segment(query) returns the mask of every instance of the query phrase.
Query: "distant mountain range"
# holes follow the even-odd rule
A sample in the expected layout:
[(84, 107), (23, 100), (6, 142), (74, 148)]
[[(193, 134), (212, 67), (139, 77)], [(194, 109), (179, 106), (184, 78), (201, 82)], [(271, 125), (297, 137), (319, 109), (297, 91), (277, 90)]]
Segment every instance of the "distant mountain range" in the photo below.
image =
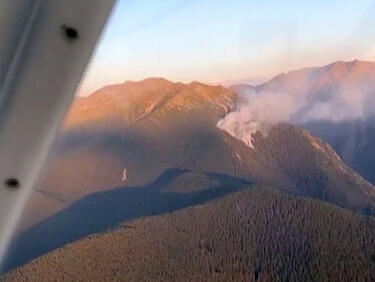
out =
[(290, 118), (289, 122), (302, 126), (329, 143), (346, 163), (368, 180), (375, 184), (375, 62), (356, 61), (349, 62), (336, 62), (327, 66), (308, 68), (278, 75), (267, 82), (258, 86), (240, 85), (233, 85), (229, 88), (236, 93), (251, 94), (264, 92), (287, 93), (296, 98), (296, 110)]
[[(37, 280), (53, 280), (60, 275), (71, 275), (75, 280), (88, 279), (92, 274), (82, 270), (94, 269), (103, 277), (141, 279), (203, 280), (222, 281), (243, 279), (264, 280), (279, 277), (288, 280), (302, 280), (331, 278), (351, 281), (357, 277), (370, 280), (375, 277), (375, 243), (372, 237), (375, 226), (375, 187), (345, 164), (328, 143), (299, 127), (301, 123), (312, 131), (302, 113), (309, 113), (310, 109), (305, 102), (314, 103), (318, 100), (337, 99), (327, 93), (328, 89), (340, 89), (340, 80), (353, 87), (362, 80), (367, 90), (371, 82), (362, 78), (369, 68), (366, 62), (335, 63), (323, 69), (311, 68), (278, 76), (267, 83), (256, 87), (236, 86), (229, 89), (219, 86), (210, 86), (197, 82), (186, 84), (155, 78), (109, 86), (75, 102), (56, 141), (44, 174), (31, 200), (5, 266), (5, 270), (27, 264), (3, 277), (6, 281), (17, 280), (25, 273)], [(218, 121), (237, 108), (242, 90), (248, 95), (275, 90), (302, 96), (304, 109), (293, 114), (296, 126), (282, 121), (270, 129), (266, 136), (258, 131), (253, 137), (252, 147), (217, 127)], [(47, 265), (57, 271), (46, 271)], [(96, 232), (108, 232), (92, 237)], [(78, 263), (71, 263), (72, 255)], [(120, 228), (113, 232), (108, 229)]]

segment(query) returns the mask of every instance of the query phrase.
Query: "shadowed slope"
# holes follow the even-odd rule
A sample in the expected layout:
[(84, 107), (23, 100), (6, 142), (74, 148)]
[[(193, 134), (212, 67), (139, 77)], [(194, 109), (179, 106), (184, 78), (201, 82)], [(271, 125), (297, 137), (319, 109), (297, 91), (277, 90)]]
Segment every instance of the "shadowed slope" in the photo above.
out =
[(338, 122), (322, 121), (310, 122), (303, 125), (313, 134), (321, 138), (330, 144), (336, 150), (343, 160), (346, 163), (356, 171), (360, 173), (363, 177), (375, 185), (375, 116), (368, 119), (360, 119), (349, 121)]
[(371, 218), (367, 218), (319, 201), (294, 197), (262, 187), (261, 189), (246, 189), (211, 202), (155, 217), (150, 217), (136, 220), (104, 234), (98, 234), (70, 244), (54, 252), (50, 253), (3, 277), (4, 281), (53, 281), (58, 280), (89, 281), (274, 281), (373, 281), (375, 277), (375, 221)]
[(255, 93), (270, 93), (291, 94), (298, 109), (291, 118), (291, 122), (301, 125), (333, 146), (344, 162), (354, 169), (369, 181), (375, 183), (374, 155), (375, 132), (375, 62), (369, 62), (356, 60), (349, 62), (336, 62), (326, 66), (301, 69), (278, 75), (267, 82), (255, 87), (251, 85), (235, 85), (230, 88), (233, 92), (248, 95)]
[(250, 185), (249, 181), (229, 176), (212, 173), (203, 173), (202, 175), (207, 178), (208, 182), (199, 184), (203, 189), (196, 191), (183, 193), (173, 192), (175, 187), (170, 187), (173, 191), (163, 191), (171, 181), (175, 180), (184, 175), (187, 171), (176, 169), (171, 169), (165, 172), (152, 183), (142, 187), (132, 187), (118, 188), (103, 192), (94, 193), (75, 202), (70, 206), (22, 233), (18, 236), (9, 252), (10, 256), (5, 265), (6, 269), (17, 266), (48, 252), (88, 235), (112, 228), (127, 220), (170, 212), (190, 206), (205, 203), (211, 200), (242, 189)]
[[(62, 132), (57, 140), (38, 190), (51, 198), (51, 205), (46, 205), (45, 218), (61, 208), (60, 203), (67, 205), (80, 198), (95, 192), (126, 186), (144, 186), (170, 167), (189, 170), (210, 171), (243, 178), (301, 195), (318, 198), (358, 211), (365, 209), (372, 211), (371, 204), (366, 194), (370, 186), (346, 168), (342, 170), (343, 166), (333, 153), (323, 153), (329, 149), (324, 145), (316, 146), (317, 140), (295, 127), (279, 126), (266, 137), (258, 135), (255, 150), (216, 127), (216, 122), (234, 108), (235, 95), (222, 87), (209, 86), (196, 82), (188, 84), (174, 83), (161, 79), (148, 79), (140, 82), (127, 82), (123, 84), (107, 87), (87, 98), (78, 99), (72, 109)], [(309, 154), (295, 154), (295, 146)], [(124, 168), (127, 172), (126, 182), (122, 178)], [(30, 206), (27, 213), (35, 214)], [(351, 202), (352, 196), (359, 201)], [(333, 162), (334, 166), (326, 165)], [(33, 219), (34, 224), (39, 219)], [(33, 223), (25, 223), (29, 226)]]
[[(98, 94), (101, 99), (88, 104), (82, 99), (79, 108), (89, 112), (77, 117), (78, 124), (67, 125), (55, 145), (55, 149), (50, 158), (50, 165), (39, 190), (55, 201), (69, 206), (21, 234), (13, 248), (8, 268), (25, 263), (38, 256), (93, 233), (99, 232), (115, 226), (122, 221), (164, 213), (206, 202), (243, 188), (249, 181), (296, 195), (314, 198), (367, 214), (372, 214), (374, 210), (374, 188), (342, 163), (330, 146), (307, 132), (290, 125), (277, 125), (266, 137), (256, 133), (253, 149), (215, 126), (217, 121), (233, 108), (234, 99), (230, 93), (221, 87), (213, 87), (195, 82), (187, 85), (162, 82), (168, 89), (161, 88), (160, 93), (151, 92), (147, 85), (155, 83), (155, 79), (131, 84), (132, 91), (128, 92)], [(97, 117), (106, 101), (118, 106), (116, 114), (106, 119), (107, 111), (103, 112), (104, 117)], [(125, 101), (128, 95), (147, 97), (151, 102), (142, 103), (143, 98), (132, 104), (134, 108), (128, 109)], [(127, 172), (126, 182), (122, 179), (124, 168)], [(52, 214), (46, 212), (45, 219)], [(122, 84), (121, 89), (130, 87)], [(174, 92), (168, 92), (173, 85)], [(157, 182), (152, 181), (161, 175)], [(216, 174), (204, 174), (208, 171)]]

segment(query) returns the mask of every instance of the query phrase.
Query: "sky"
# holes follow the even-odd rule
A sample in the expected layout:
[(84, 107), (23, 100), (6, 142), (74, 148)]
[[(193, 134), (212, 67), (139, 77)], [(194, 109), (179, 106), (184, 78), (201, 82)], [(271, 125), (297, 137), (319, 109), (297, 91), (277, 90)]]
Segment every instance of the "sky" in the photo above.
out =
[(163, 77), (173, 81), (190, 82), (195, 80), (215, 84), (228, 84), (236, 82), (260, 83), (279, 73), (308, 66), (324, 65), (339, 60), (375, 60), (375, 0), (318, 0), (312, 1), (282, 0), (162, 0), (118, 0), (115, 8), (105, 30), (79, 89), (78, 95), (85, 96), (108, 84), (122, 83), (127, 80), (139, 80), (150, 77)]

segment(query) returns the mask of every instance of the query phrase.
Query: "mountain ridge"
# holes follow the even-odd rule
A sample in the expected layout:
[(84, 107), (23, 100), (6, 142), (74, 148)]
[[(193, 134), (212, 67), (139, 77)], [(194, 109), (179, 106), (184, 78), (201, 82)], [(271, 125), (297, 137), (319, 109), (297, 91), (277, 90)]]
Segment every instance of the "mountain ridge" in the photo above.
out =
[[(282, 72), (272, 77), (265, 82), (263, 83), (254, 85), (252, 84), (241, 83), (240, 85), (253, 87), (258, 88), (259, 88), (272, 81), (284, 76), (288, 75), (292, 75), (299, 72), (308, 72), (320, 69), (325, 68), (329, 70), (341, 69), (342, 70), (349, 70), (353, 67), (355, 67), (360, 68), (358, 67), (374, 68), (375, 66), (375, 61), (370, 61), (362, 60), (354, 59), (356, 60), (347, 61), (343, 61), (341, 60), (332, 62), (332, 63), (317, 66), (313, 66), (298, 68), (286, 72)], [(229, 87), (235, 86), (238, 84), (234, 84)]]
[(289, 122), (308, 129), (311, 133), (320, 137), (334, 147), (344, 161), (368, 180), (375, 184), (374, 166), (375, 158), (372, 148), (375, 142), (375, 62), (356, 60), (352, 61), (339, 61), (320, 67), (304, 68), (275, 76), (267, 82), (257, 86), (234, 85), (230, 89), (239, 96), (248, 97), (254, 94), (264, 95), (271, 92), (278, 96), (286, 97), (293, 101), (293, 111), (288, 115)]
[[(131, 82), (100, 89), (95, 95), (77, 100), (70, 112), (50, 154), (47, 168), (38, 186), (38, 192), (48, 204), (42, 205), (38, 201), (39, 197), (34, 198), (34, 203), (41, 205), (36, 218), (19, 233), (14, 243), (17, 250), (7, 264), (15, 267), (56, 248), (64, 248), (65, 243), (116, 227), (140, 216), (160, 215), (178, 212), (184, 208), (197, 206), (208, 207), (218, 194), (225, 200), (229, 194), (238, 195), (245, 182), (258, 187), (266, 187), (292, 197), (315, 200), (317, 205), (328, 204), (343, 208), (361, 218), (372, 218), (375, 213), (375, 188), (345, 165), (328, 144), (299, 127), (284, 123), (274, 125), (266, 135), (258, 132), (253, 135), (253, 148), (217, 126), (218, 121), (236, 109), (238, 96), (224, 87), (206, 85), (195, 81), (189, 84), (175, 83), (160, 78)], [(170, 183), (157, 180), (171, 170), (185, 173)], [(77, 228), (62, 230), (69, 221)], [(33, 242), (45, 236), (47, 231), (49, 240)], [(96, 206), (99, 220), (91, 215)], [(25, 211), (33, 216), (33, 206)], [(251, 217), (250, 210), (243, 219)], [(156, 190), (152, 183), (160, 184)], [(368, 254), (364, 252), (367, 266)], [(254, 272), (262, 272), (256, 266)], [(267, 208), (260, 203), (259, 209)], [(233, 183), (233, 178), (241, 181)]]
[(251, 281), (288, 280), (338, 281), (373, 280), (375, 276), (374, 267), (375, 262), (374, 243), (372, 235), (375, 231), (375, 221), (323, 202), (283, 194), (264, 187), (259, 187), (254, 189), (244, 190), (206, 204), (188, 208), (173, 213), (143, 218), (121, 224), (118, 228), (99, 234), (89, 236), (41, 257), (0, 277), (0, 281), (25, 281), (29, 278), (40, 281), (50, 281), (62, 277), (74, 280), (85, 280), (126, 279), (135, 281), (166, 280), (189, 281), (193, 280), (216, 281)]

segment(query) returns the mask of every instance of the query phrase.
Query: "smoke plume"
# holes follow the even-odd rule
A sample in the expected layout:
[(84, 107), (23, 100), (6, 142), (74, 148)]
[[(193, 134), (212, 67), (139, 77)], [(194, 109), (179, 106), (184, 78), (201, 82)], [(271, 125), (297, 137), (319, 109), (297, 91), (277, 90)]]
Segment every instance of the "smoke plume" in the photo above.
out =
[(286, 122), (303, 126), (311, 122), (315, 122), (326, 121), (336, 123), (351, 121), (365, 120), (370, 117), (375, 115), (375, 85), (372, 83), (369, 85), (363, 82), (351, 85), (345, 84), (340, 87), (324, 87), (311, 91), (314, 87), (302, 84), (297, 92), (289, 85), (279, 85), (280, 92), (273, 92), (267, 89), (267, 85), (258, 88), (243, 89), (237, 92), (236, 110), (229, 113), (217, 123), (217, 127), (226, 131), (234, 137), (241, 140), (249, 146), (253, 148), (252, 137), (255, 132), (260, 132), (265, 136), (271, 128), (281, 122)]
[(242, 141), (249, 146), (253, 148), (252, 140), (252, 135), (259, 131), (265, 136), (271, 128), (281, 122), (289, 120), (295, 109), (295, 101), (291, 95), (281, 93), (261, 92), (259, 93), (241, 95), (236, 111), (230, 112), (222, 119), (217, 123), (217, 127), (226, 131), (234, 137)]

